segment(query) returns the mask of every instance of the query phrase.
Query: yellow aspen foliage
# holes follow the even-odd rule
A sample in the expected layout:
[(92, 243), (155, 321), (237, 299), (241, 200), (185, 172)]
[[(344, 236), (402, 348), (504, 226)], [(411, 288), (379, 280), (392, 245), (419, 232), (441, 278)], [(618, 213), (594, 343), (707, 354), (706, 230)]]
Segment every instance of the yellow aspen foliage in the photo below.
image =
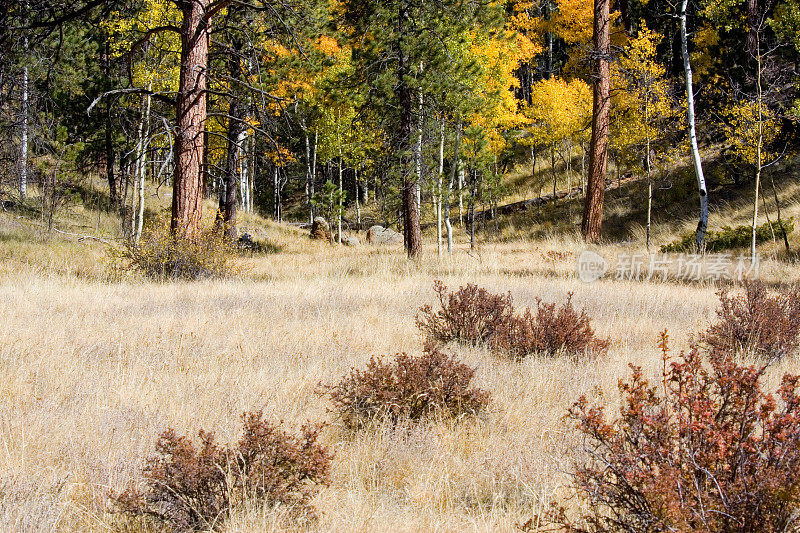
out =
[(270, 161), (274, 165), (282, 168), (287, 166), (294, 162), (296, 159), (292, 152), (288, 149), (280, 144), (277, 144), (270, 149), (266, 151), (265, 155)]
[[(722, 114), (726, 121), (724, 129), (732, 153), (741, 161), (748, 164), (757, 164), (758, 153), (759, 123), (759, 107), (756, 101), (740, 101), (730, 105), (723, 110)], [(761, 153), (762, 165), (768, 164), (775, 159), (776, 154), (766, 149), (773, 142), (780, 132), (780, 124), (775, 112), (769, 109), (766, 105), (761, 104), (761, 130), (763, 137), (763, 145)]]
[(593, 2), (585, 0), (559, 0), (557, 10), (553, 15), (551, 27), (553, 32), (560, 36), (568, 46), (577, 45), (586, 45), (592, 41), (593, 29), (593, 10), (594, 6)]
[(661, 39), (660, 35), (643, 26), (636, 37), (631, 38), (617, 62), (612, 64), (612, 85), (615, 89), (613, 95), (611, 129), (612, 145), (627, 163), (637, 164), (643, 154), (644, 145), (649, 141), (654, 142), (659, 138), (664, 122), (676, 118), (680, 110), (675, 105), (670, 95), (670, 86), (664, 66), (657, 61), (656, 48)]
[(511, 14), (507, 24), (507, 28), (515, 33), (515, 37), (520, 53), (521, 58), (526, 61), (532, 60), (543, 51), (542, 35), (545, 33), (545, 21), (531, 14), (535, 4), (532, 0), (518, 0), (511, 5)]
[[(144, 56), (131, 64), (132, 83), (138, 87), (149, 88), (156, 92), (177, 92), (179, 82), (180, 44), (179, 36), (174, 31), (162, 31), (152, 34), (148, 39), (148, 43), (139, 45)], [(152, 29), (167, 26), (180, 27), (182, 15), (174, 3), (166, 0), (144, 0), (142, 8), (132, 17), (126, 17), (118, 12), (113, 13), (103, 24), (103, 29), (107, 32), (112, 56), (118, 58), (127, 53)]]
[(589, 85), (581, 80), (572, 80), (568, 81), (560, 77), (553, 77), (548, 80), (543, 80), (533, 85), (532, 90), (532, 103), (529, 110), (531, 122), (529, 129), (529, 143), (534, 146), (547, 146), (556, 144), (568, 139), (581, 139), (587, 136), (587, 127), (590, 122), (592, 114), (592, 91)]
[(506, 148), (507, 142), (501, 133), (521, 126), (528, 121), (519, 108), (519, 103), (514, 94), (514, 89), (519, 86), (519, 81), (514, 73), (522, 61), (527, 50), (519, 46), (517, 41), (506, 36), (506, 38), (474, 36), (470, 52), (480, 67), (480, 72), (475, 85), (481, 97), (476, 108), (470, 117), (470, 124), (481, 128), (488, 142), (487, 148), (491, 154), (498, 155)]

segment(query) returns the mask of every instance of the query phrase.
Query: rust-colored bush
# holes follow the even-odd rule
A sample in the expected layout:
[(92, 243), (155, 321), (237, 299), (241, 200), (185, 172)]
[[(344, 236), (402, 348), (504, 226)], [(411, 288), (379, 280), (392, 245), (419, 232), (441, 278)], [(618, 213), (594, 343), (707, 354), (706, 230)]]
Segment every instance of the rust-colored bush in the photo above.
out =
[(416, 357), (402, 353), (397, 355), (392, 363), (373, 357), (364, 369), (351, 369), (350, 373), (337, 383), (324, 389), (334, 405), (334, 411), (348, 428), (355, 429), (375, 420), (388, 420), (394, 424), (404, 420), (417, 420), (432, 416), (457, 418), (480, 413), (488, 406), (489, 392), (469, 387), (475, 371), (450, 355), (444, 354), (431, 345), (426, 345), (423, 355)]
[(418, 326), (426, 335), (428, 342), (446, 342), (455, 341), (472, 345), (486, 344), (495, 352), (521, 358), (536, 354), (553, 355), (560, 352), (576, 355), (588, 351), (603, 352), (609, 347), (609, 340), (596, 337), (585, 310), (577, 311), (572, 304), (572, 293), (568, 294), (567, 300), (559, 306), (554, 303), (545, 303), (538, 299), (535, 313), (528, 309), (522, 314), (516, 313), (510, 293), (506, 295), (496, 295), (474, 285), (468, 285), (453, 293), (448, 293), (446, 288), (438, 279), (433, 285), (442, 309), (435, 312), (427, 305), (422, 307), (416, 320)]
[(322, 484), (327, 484), (331, 454), (317, 442), (319, 427), (304, 427), (299, 438), (263, 420), (261, 411), (243, 414), (244, 432), (237, 446), (226, 449), (215, 444), (213, 434), (200, 430), (198, 444), (170, 429), (162, 433), (156, 443), (154, 456), (148, 460), (143, 470), (145, 480), (143, 492), (131, 489), (112, 497), (120, 511), (133, 515), (151, 517), (172, 531), (190, 531), (214, 529), (226, 520), (234, 504), (246, 501), (269, 505), (281, 504), (292, 508), (298, 517), (313, 518), (310, 502)]
[(798, 531), (800, 526), (797, 510), (800, 503), (800, 382), (798, 376), (785, 375), (775, 397), (762, 391), (761, 380), (766, 367), (738, 366), (731, 354), (716, 350), (707, 354), (695, 348), (670, 362), (665, 331), (661, 340), (665, 374), (661, 383), (651, 386), (639, 367), (632, 366), (633, 376), (619, 385), (624, 400), (617, 419), (609, 422), (601, 406), (591, 406), (583, 396), (569, 412), (584, 438), (584, 452), (572, 475), (586, 512), (576, 519), (568, 520), (563, 509), (556, 516), (568, 531), (606, 532), (681, 531), (740, 532), (744, 533)]
[(507, 328), (507, 324), (512, 317), (514, 309), (511, 295), (494, 295), (476, 285), (470, 284), (459, 288), (456, 292), (448, 293), (447, 287), (437, 279), (433, 285), (442, 309), (435, 313), (429, 305), (422, 307), (416, 319), (417, 324), (431, 342), (444, 343), (455, 341), (472, 345), (486, 343), (498, 330)]
[(520, 316), (515, 316), (508, 322), (508, 326), (498, 331), (490, 343), (493, 350), (521, 358), (537, 354), (554, 355), (560, 352), (574, 355), (584, 353), (588, 350), (598, 353), (606, 351), (610, 342), (606, 339), (600, 339), (595, 334), (585, 310), (577, 311), (572, 304), (572, 293), (569, 293), (565, 302), (559, 306), (554, 303), (544, 303), (538, 298), (535, 315), (529, 308)]
[(721, 306), (717, 313), (719, 321), (711, 326), (700, 338), (713, 350), (724, 352), (744, 351), (768, 358), (779, 358), (796, 350), (800, 344), (800, 290), (782, 290), (770, 295), (764, 283), (757, 280), (746, 283), (744, 295), (732, 296), (726, 287), (719, 292)]

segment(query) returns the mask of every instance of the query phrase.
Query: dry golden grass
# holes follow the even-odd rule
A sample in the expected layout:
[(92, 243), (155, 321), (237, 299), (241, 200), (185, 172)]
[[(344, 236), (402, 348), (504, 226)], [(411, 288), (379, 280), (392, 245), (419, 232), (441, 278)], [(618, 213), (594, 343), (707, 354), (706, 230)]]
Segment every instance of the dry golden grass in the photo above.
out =
[[(433, 301), (432, 283), (437, 277), (452, 287), (472, 282), (497, 292), (511, 291), (518, 306), (535, 305), (535, 299), (561, 300), (572, 290), (576, 306), (586, 306), (599, 335), (613, 339), (608, 354), (596, 359), (531, 359), (518, 363), (495, 357), (480, 349), (450, 347), (467, 363), (477, 367), (477, 385), (492, 392), (493, 402), (488, 417), (460, 424), (431, 422), (405, 431), (382, 426), (374, 433), (348, 433), (334, 424), (326, 429), (322, 440), (335, 452), (332, 482), (315, 500), (321, 531), (514, 531), (551, 501), (567, 494), (565, 471), (575, 456), (578, 439), (562, 416), (578, 396), (602, 389), (609, 406), (617, 404), (616, 384), (632, 362), (658, 372), (657, 333), (667, 327), (677, 349), (688, 346), (688, 336), (711, 322), (717, 302), (714, 285), (607, 281), (586, 285), (573, 276), (575, 257), (583, 245), (568, 238), (485, 246), (474, 254), (461, 245), (452, 258), (437, 259), (435, 247), (419, 262), (408, 262), (400, 249), (334, 247), (309, 241), (305, 232), (244, 216), (242, 225), (281, 251), (252, 259), (247, 279), (181, 283), (105, 282), (104, 244), (60, 236), (44, 240), (35, 231), (3, 218), (0, 251), (0, 488), (0, 531), (102, 531), (127, 528), (122, 518), (109, 512), (108, 494), (137, 481), (158, 433), (169, 426), (193, 435), (201, 428), (215, 431), (224, 443), (238, 439), (241, 412), (261, 408), (267, 417), (296, 428), (306, 421), (331, 420), (326, 403), (314, 393), (318, 383), (335, 381), (352, 366), (361, 366), (373, 355), (420, 351), (422, 339), (413, 322), (419, 306)], [(292, 529), (280, 511), (247, 506), (236, 511), (226, 528), (231, 532)], [(773, 282), (797, 279), (800, 268), (768, 260), (762, 277)], [(798, 365), (793, 357), (775, 369), (769, 378)]]

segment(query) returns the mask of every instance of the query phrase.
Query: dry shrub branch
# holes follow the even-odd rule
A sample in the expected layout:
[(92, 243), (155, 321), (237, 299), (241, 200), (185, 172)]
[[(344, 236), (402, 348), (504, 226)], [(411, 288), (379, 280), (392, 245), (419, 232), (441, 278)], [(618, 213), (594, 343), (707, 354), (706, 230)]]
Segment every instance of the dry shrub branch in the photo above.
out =
[(197, 443), (169, 428), (160, 435), (155, 446), (155, 455), (148, 460), (143, 470), (144, 490), (130, 489), (112, 497), (118, 509), (130, 515), (151, 518), (173, 531), (190, 531), (215, 529), (227, 519), (233, 507), (247, 502), (270, 506), (279, 505), (291, 508), (298, 520), (313, 519), (314, 515), (310, 502), (322, 486), (327, 484), (331, 455), (326, 448), (317, 443), (320, 427), (303, 426), (300, 437), (289, 434), (264, 420), (261, 411), (243, 414), (243, 436), (235, 447), (225, 448), (215, 443), (213, 434), (200, 430)]
[(584, 460), (576, 463), (573, 478), (586, 512), (570, 521), (562, 508), (557, 521), (573, 532), (648, 531), (777, 532), (800, 530), (797, 510), (800, 503), (800, 403), (799, 376), (784, 375), (776, 397), (762, 390), (761, 380), (767, 366), (738, 366), (732, 353), (717, 350), (705, 353), (695, 348), (673, 360), (669, 356), (666, 331), (660, 341), (664, 366), (663, 382), (652, 386), (640, 368), (632, 365), (632, 376), (618, 385), (624, 401), (616, 419), (610, 421), (601, 405), (591, 405), (583, 396), (569, 412), (584, 440)]
[(363, 427), (371, 422), (387, 420), (394, 424), (407, 420), (414, 421), (429, 417), (457, 418), (478, 414), (485, 410), (490, 398), (489, 392), (469, 386), (476, 370), (456, 360), (453, 356), (441, 352), (432, 345), (426, 345), (422, 355), (415, 357), (403, 353), (396, 356), (392, 363), (373, 357), (364, 369), (354, 368), (336, 384), (322, 388), (334, 405), (334, 411), (346, 427), (353, 429)]
[(447, 288), (438, 280), (433, 283), (441, 308), (435, 312), (427, 305), (421, 308), (416, 320), (418, 326), (425, 334), (429, 342), (457, 342), (473, 345), (486, 344), (495, 352), (518, 358), (539, 354), (554, 355), (560, 352), (575, 355), (590, 351), (601, 353), (607, 350), (610, 341), (596, 337), (586, 310), (576, 310), (572, 303), (572, 293), (568, 294), (566, 301), (559, 305), (555, 303), (545, 303), (538, 299), (535, 311), (528, 308), (521, 314), (516, 313), (510, 293), (506, 295), (496, 295), (474, 285), (466, 285), (449, 294)]

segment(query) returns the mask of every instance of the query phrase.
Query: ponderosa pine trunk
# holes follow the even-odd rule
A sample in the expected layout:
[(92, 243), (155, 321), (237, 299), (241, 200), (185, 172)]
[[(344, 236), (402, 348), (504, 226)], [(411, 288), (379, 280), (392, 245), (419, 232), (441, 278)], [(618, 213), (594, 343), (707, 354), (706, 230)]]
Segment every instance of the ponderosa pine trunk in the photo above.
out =
[[(417, 202), (417, 193), (418, 181), (413, 170), (414, 162), (410, 154), (412, 131), (414, 127), (413, 113), (414, 105), (413, 91), (406, 80), (411, 73), (408, 52), (404, 44), (399, 42), (398, 51), (397, 84), (396, 93), (400, 107), (400, 119), (398, 131), (398, 150), (400, 158), (400, 167), (402, 182), (402, 205), (404, 240), (406, 251), (410, 259), (418, 257), (422, 249), (422, 234), (421, 230), (419, 206)], [(398, 23), (398, 35), (403, 36), (407, 30), (407, 26), (409, 22), (409, 6), (404, 1), (400, 7)]]
[(582, 236), (588, 242), (597, 242), (601, 236), (604, 197), (606, 180), (610, 101), (610, 78), (609, 67), (610, 33), (609, 0), (594, 0), (594, 11), (593, 43), (594, 47), (594, 79), (593, 102), (592, 136), (590, 150), (589, 172), (582, 223)]
[(683, 0), (680, 15), (680, 32), (687, 98), (687, 121), (694, 166), (696, 173), (701, 206), (700, 218), (696, 232), (696, 245), (699, 252), (704, 249), (708, 215), (708, 197), (697, 140), (695, 124), (694, 101), (691, 63), (688, 48), (688, 42), (686, 26), (686, 13), (688, 0)]
[(205, 126), (207, 114), (206, 101), (209, 32), (207, 16), (210, 0), (185, 0), (181, 5), (183, 18), (181, 30), (181, 61), (178, 93), (176, 97), (176, 113), (175, 164), (173, 186), (171, 229), (174, 238), (196, 241), (201, 233), (203, 171)]

